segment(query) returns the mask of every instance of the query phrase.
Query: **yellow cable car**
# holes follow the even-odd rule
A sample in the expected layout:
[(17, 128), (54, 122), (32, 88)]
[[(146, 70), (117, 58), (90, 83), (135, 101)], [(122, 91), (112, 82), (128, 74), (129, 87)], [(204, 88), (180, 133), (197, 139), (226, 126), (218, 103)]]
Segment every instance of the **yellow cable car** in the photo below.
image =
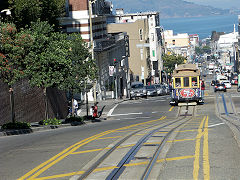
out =
[(200, 83), (200, 71), (195, 64), (183, 64), (181, 65), (180, 65), (174, 70), (172, 78), (172, 89), (171, 100), (170, 104), (172, 105), (176, 105), (180, 102), (189, 102), (194, 101), (198, 103), (203, 103), (203, 100), (201, 92)]

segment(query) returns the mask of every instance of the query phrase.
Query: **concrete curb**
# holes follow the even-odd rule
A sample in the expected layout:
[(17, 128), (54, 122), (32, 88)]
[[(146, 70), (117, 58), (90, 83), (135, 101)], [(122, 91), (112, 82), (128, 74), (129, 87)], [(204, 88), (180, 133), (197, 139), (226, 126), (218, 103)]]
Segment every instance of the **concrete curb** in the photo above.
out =
[[(50, 130), (53, 129), (57, 129), (67, 127), (82, 125), (90, 123), (94, 123), (94, 122), (90, 120), (88, 121), (84, 121), (84, 124), (73, 124), (75, 123), (69, 124), (53, 125), (44, 126), (34, 127), (33, 127), (29, 129), (12, 130), (0, 131), (0, 137), (3, 136), (20, 135), (24, 134), (28, 134), (40, 131)], [(124, 99), (116, 102), (112, 104), (114, 107), (121, 103), (125, 101), (128, 101), (128, 99)], [(103, 113), (101, 117), (100, 116), (100, 120), (103, 119), (107, 119), (109, 111), (104, 113)], [(38, 123), (32, 123), (35, 125)], [(110, 112), (112, 110), (111, 108)]]
[(0, 136), (7, 136), (16, 135), (29, 134), (35, 132), (47, 130), (51, 129), (55, 129), (67, 127), (71, 126), (71, 124), (64, 124), (62, 125), (51, 125), (47, 126), (33, 127), (29, 129), (12, 130), (1, 131), (0, 134)]

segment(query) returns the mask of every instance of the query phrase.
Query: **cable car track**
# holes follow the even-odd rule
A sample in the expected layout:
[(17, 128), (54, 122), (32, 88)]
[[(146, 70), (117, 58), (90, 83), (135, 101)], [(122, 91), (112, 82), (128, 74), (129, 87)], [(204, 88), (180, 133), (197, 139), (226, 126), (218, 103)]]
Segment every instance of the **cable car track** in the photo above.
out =
[[(136, 155), (142, 147), (147, 146), (151, 146), (154, 148), (156, 147), (155, 151), (152, 155), (151, 157), (141, 157), (142, 159), (146, 159), (150, 161), (149, 162), (145, 170), (142, 175), (141, 179), (147, 179), (151, 173), (151, 172), (162, 149), (173, 132), (178, 128), (179, 128), (192, 119), (189, 114), (185, 113), (184, 115), (178, 114), (178, 118), (174, 120), (169, 121), (166, 125), (166, 123), (158, 124), (159, 127), (152, 129), (150, 129), (157, 125), (155, 125), (136, 131), (128, 135), (121, 140), (117, 143), (108, 151), (104, 154), (93, 164), (86, 170), (84, 174), (83, 174), (77, 179), (85, 179), (89, 178), (91, 179), (90, 175), (105, 161), (116, 149), (130, 138), (137, 134), (137, 133), (144, 132), (144, 130), (151, 130), (147, 134), (143, 135), (122, 158), (119, 162), (117, 166), (106, 177), (107, 180), (114, 179), (118, 179), (122, 174), (126, 168), (125, 164), (126, 165), (129, 164), (131, 160), (135, 158), (139, 158), (140, 159), (140, 157), (136, 157)], [(153, 143), (151, 142), (147, 143), (148, 139), (153, 138), (161, 138), (161, 142), (159, 143)], [(165, 133), (165, 135), (163, 136), (155, 135), (158, 133)], [(185, 109), (181, 106), (179, 112), (181, 112), (181, 109)], [(193, 112), (192, 117), (194, 114), (195, 110), (191, 111)], [(185, 108), (188, 110), (188, 107)], [(170, 127), (173, 126), (175, 127)]]

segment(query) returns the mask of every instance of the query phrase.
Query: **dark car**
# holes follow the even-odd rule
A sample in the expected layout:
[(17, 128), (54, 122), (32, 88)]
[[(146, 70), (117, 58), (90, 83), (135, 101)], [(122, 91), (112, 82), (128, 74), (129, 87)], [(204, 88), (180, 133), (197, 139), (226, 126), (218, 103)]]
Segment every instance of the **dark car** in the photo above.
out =
[(141, 82), (132, 82), (130, 90), (130, 99), (136, 98), (135, 99), (139, 97), (145, 97), (145, 98), (147, 97), (147, 93), (146, 88), (145, 88), (143, 83)]
[(157, 94), (160, 95), (165, 95), (165, 93), (162, 86), (163, 85), (157, 84), (155, 86), (157, 90)]
[(157, 96), (158, 94), (157, 93), (157, 89), (155, 85), (149, 85), (151, 86), (146, 86), (147, 94), (149, 96)]
[(219, 84), (216, 84), (214, 88), (214, 92), (218, 91), (222, 91), (226, 92), (226, 85), (223, 83)]

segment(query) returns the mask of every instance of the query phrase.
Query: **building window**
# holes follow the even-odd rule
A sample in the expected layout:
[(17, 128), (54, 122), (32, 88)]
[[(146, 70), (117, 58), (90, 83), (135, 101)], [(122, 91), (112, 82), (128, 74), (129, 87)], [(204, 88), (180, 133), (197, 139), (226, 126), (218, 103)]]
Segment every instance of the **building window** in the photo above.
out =
[(155, 50), (152, 50), (152, 56), (155, 57)]
[(154, 33), (151, 34), (152, 41), (156, 40), (154, 38)]
[(143, 49), (140, 49), (140, 55), (142, 61), (143, 59)]
[(136, 79), (136, 81), (139, 81), (139, 76), (137, 74)]
[(139, 32), (139, 36), (141, 42), (143, 39), (143, 29), (140, 29)]
[(175, 40), (172, 40), (172, 44), (175, 45)]

